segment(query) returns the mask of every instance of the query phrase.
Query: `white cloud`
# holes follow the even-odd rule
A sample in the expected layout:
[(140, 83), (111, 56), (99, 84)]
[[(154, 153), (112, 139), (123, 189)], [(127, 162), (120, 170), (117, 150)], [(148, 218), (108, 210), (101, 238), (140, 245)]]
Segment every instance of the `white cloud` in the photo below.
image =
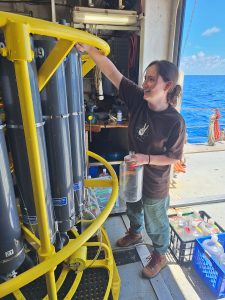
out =
[(202, 51), (201, 51), (197, 53), (197, 57), (200, 58), (201, 58), (205, 57), (205, 53)]
[(194, 54), (190, 56), (183, 57), (181, 60), (180, 69), (184, 71), (185, 74), (202, 75), (225, 75), (225, 57), (222, 57), (218, 55), (207, 55), (202, 51), (201, 51), (196, 54)]
[(215, 33), (220, 32), (221, 29), (215, 26), (214, 27), (206, 29), (202, 34), (202, 36), (210, 36)]

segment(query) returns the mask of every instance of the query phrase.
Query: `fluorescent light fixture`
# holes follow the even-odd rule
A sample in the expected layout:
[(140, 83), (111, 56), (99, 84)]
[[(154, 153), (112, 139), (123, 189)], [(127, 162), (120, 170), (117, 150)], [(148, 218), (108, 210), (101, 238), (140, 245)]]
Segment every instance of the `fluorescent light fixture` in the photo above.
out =
[(75, 7), (74, 6), (73, 13), (73, 22), (76, 23), (87, 24), (120, 25), (137, 25), (137, 19), (138, 19), (136, 11), (117, 10), (95, 9), (97, 8)]

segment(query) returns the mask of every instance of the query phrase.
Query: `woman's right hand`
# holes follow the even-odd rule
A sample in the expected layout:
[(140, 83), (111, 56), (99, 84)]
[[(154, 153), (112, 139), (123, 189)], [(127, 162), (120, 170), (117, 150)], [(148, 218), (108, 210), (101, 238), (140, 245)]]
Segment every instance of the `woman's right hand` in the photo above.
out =
[(82, 52), (86, 52), (92, 59), (99, 68), (104, 75), (110, 80), (117, 89), (119, 89), (120, 83), (122, 79), (123, 76), (112, 62), (100, 51), (96, 48), (92, 46), (82, 43), (76, 43), (75, 47), (78, 51)]
[(83, 53), (84, 52), (85, 52), (89, 53), (92, 48), (95, 48), (91, 46), (83, 43), (76, 43), (76, 45), (75, 45), (77, 50)]

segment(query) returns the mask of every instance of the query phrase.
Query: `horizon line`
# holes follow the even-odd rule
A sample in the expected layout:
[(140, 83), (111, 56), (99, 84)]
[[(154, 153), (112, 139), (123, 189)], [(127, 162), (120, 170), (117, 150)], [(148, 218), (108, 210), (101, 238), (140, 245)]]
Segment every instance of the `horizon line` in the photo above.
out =
[(184, 76), (225, 76), (225, 74), (184, 74)]

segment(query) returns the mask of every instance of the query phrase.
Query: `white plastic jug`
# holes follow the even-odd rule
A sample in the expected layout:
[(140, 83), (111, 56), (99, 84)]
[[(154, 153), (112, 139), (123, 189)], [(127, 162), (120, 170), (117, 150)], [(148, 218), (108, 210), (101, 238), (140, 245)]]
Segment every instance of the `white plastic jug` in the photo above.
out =
[(202, 244), (204, 249), (207, 250), (207, 251), (216, 262), (219, 263), (220, 257), (223, 253), (224, 251), (223, 247), (218, 241), (218, 236), (216, 235), (212, 235), (211, 238), (204, 240)]
[(220, 265), (222, 270), (225, 272), (225, 253), (224, 253), (220, 255), (219, 262)]

